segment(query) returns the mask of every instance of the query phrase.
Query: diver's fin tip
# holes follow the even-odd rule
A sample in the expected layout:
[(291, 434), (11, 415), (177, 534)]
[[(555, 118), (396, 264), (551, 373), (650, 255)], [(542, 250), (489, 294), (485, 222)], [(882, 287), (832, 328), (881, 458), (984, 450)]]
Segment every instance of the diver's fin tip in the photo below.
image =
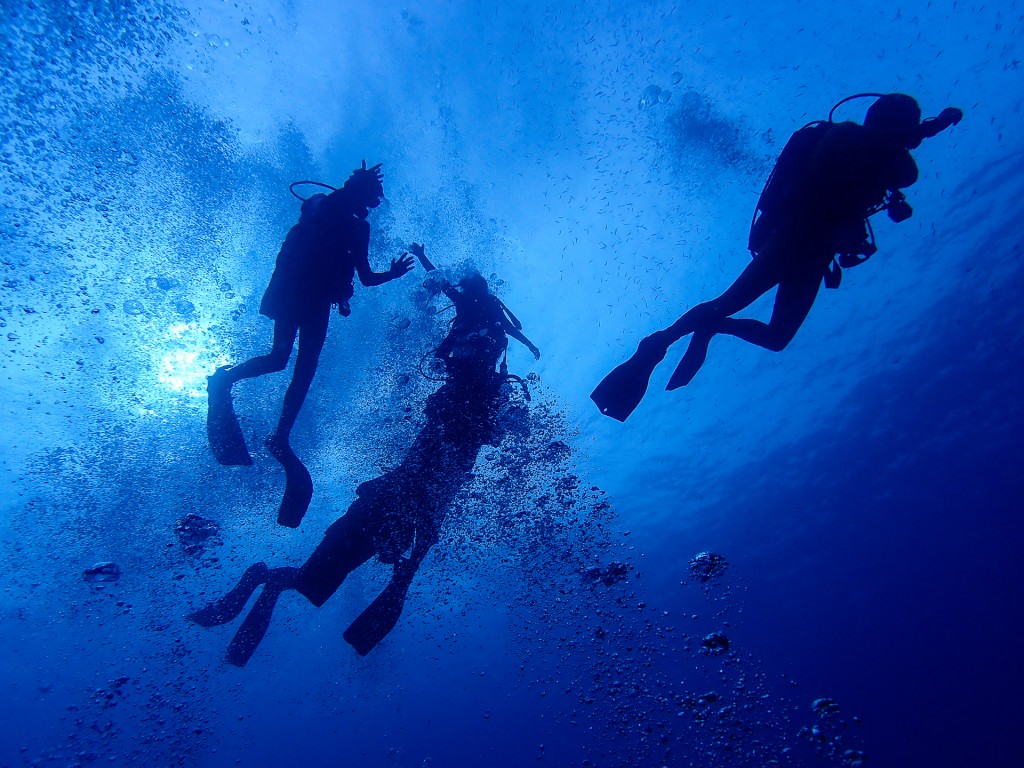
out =
[(233, 408), (229, 390), (212, 388), (208, 402), (207, 431), (209, 444), (217, 462), (224, 466), (251, 466), (253, 461), (247, 447), (236, 415)]
[(376, 643), (370, 644), (366, 643), (364, 638), (357, 635), (351, 627), (343, 633), (343, 638), (355, 651), (360, 657), (364, 657), (368, 655), (371, 650), (375, 647)]
[(281, 441), (275, 438), (268, 438), (267, 447), (284, 468), (286, 477), (285, 492), (279, 508), (277, 521), (280, 525), (291, 528), (298, 528), (309, 507), (314, 490), (311, 476), (306, 467), (292, 450), (286, 441)]
[(695, 376), (699, 368), (692, 370), (687, 369), (693, 366), (688, 366), (686, 357), (684, 356), (670, 377), (665, 387), (665, 391), (674, 391), (690, 384)]
[(625, 421), (639, 405), (645, 395), (651, 375), (656, 367), (664, 358), (668, 345), (658, 342), (653, 335), (640, 341), (636, 352), (626, 361), (618, 366), (602, 380), (591, 394), (591, 398), (597, 405), (602, 414), (621, 422)]
[(236, 654), (229, 651), (225, 656), (224, 661), (226, 663), (239, 668), (243, 668), (247, 663), (251, 655)]
[(636, 405), (622, 404), (617, 404), (621, 407), (616, 408), (612, 404), (602, 403), (602, 399), (597, 390), (590, 396), (597, 406), (600, 413), (603, 415), (623, 423), (635, 409)]

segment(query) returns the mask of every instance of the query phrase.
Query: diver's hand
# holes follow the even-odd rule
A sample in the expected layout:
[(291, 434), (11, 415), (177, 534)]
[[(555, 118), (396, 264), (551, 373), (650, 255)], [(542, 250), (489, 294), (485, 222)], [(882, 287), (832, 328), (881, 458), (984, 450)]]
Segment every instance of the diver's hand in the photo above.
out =
[(956, 125), (963, 119), (963, 112), (959, 108), (947, 107), (941, 111), (937, 119), (939, 121), (943, 123), (943, 127), (948, 127), (951, 125)]
[(421, 259), (425, 257), (425, 252), (423, 244), (411, 243), (409, 248), (409, 252)]
[(339, 315), (343, 317), (347, 317), (351, 315), (351, 308), (349, 302), (346, 300), (338, 302), (338, 311)]
[(405, 252), (402, 256), (397, 259), (392, 259), (390, 268), (388, 269), (389, 280), (393, 280), (403, 276), (412, 270), (414, 265), (412, 256)]
[(947, 107), (941, 111), (937, 117), (924, 119), (920, 125), (920, 136), (923, 138), (930, 138), (935, 136), (952, 125), (958, 124), (963, 119), (963, 113), (959, 108)]
[(529, 351), (532, 353), (536, 360), (540, 360), (540, 349), (531, 343), (528, 347)]

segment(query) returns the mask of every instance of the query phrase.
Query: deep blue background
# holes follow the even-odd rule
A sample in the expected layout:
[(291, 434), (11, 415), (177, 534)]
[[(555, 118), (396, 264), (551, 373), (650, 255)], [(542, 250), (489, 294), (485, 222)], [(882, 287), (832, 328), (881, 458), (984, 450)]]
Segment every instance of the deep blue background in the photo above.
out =
[[(858, 749), (876, 766), (1021, 766), (1022, 484), (1022, 190), (1020, 4), (867, 3), (855, 8), (806, 3), (531, 3), (494, 9), (474, 2), (354, 4), (261, 2), (74, 6), (61, 1), (6, 4), (0, 31), (0, 244), (0, 386), (5, 432), (0, 518), (6, 579), (0, 598), (0, 765), (274, 765), (316, 763), (394, 768), (473, 765), (658, 766), (854, 765)], [(181, 617), (226, 590), (250, 562), (300, 564), (363, 481), (396, 464), (413, 440), (431, 383), (416, 374), (420, 359), (444, 334), (447, 316), (423, 305), (419, 273), (374, 291), (357, 287), (351, 319), (334, 318), (319, 372), (294, 438), (316, 481), (316, 497), (299, 531), (273, 524), (284, 477), (263, 450), (250, 470), (218, 467), (204, 444), (205, 375), (267, 346), (271, 324), (255, 312), (281, 241), (299, 212), (287, 184), (306, 177), (340, 184), (361, 160), (384, 163), (387, 203), (372, 215), (371, 261), (380, 269), (415, 240), (452, 273), (478, 267), (544, 352), (538, 363), (513, 345), (510, 369), (531, 378), (530, 431), (485, 451), (393, 634), (366, 659), (356, 658), (339, 634), (384, 584), (386, 568), (361, 569), (321, 611), (286, 595), (265, 641), (244, 671), (221, 663), (233, 626), (203, 633)], [(916, 215), (904, 224), (876, 223), (880, 253), (821, 297), (792, 346), (779, 355), (716, 339), (706, 367), (685, 391), (661, 391), (680, 350), (673, 350), (636, 414), (624, 425), (599, 416), (586, 394), (647, 333), (724, 289), (745, 264), (749, 213), (786, 136), (842, 97), (863, 90), (911, 92), (928, 116), (954, 104), (966, 119), (915, 151), (922, 177), (907, 193)], [(255, 450), (275, 423), (285, 376), (243, 383), (235, 397), (246, 438)], [(200, 554), (184, 550), (174, 527), (190, 511), (216, 522), (221, 532)], [(686, 568), (700, 550), (723, 552), (727, 574), (701, 587)], [(104, 586), (82, 580), (83, 569), (115, 560), (123, 576)], [(629, 577), (607, 587), (585, 575), (612, 562), (629, 563)], [(702, 655), (699, 640), (713, 630), (729, 634), (729, 655)], [(834, 697), (840, 714), (820, 719), (810, 703)], [(845, 105), (838, 119), (861, 119), (867, 100)]]

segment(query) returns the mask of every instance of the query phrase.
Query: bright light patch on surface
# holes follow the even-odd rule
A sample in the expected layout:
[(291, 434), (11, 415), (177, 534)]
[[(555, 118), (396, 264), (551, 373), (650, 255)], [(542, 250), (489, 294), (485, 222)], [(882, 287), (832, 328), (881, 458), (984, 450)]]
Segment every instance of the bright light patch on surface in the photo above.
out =
[(157, 364), (157, 376), (159, 383), (168, 390), (192, 398), (201, 398), (206, 396), (206, 377), (219, 365), (223, 363), (209, 346), (203, 336), (203, 330), (195, 323), (176, 323), (168, 328), (165, 343), (161, 345), (161, 350), (172, 347), (169, 351), (163, 351)]

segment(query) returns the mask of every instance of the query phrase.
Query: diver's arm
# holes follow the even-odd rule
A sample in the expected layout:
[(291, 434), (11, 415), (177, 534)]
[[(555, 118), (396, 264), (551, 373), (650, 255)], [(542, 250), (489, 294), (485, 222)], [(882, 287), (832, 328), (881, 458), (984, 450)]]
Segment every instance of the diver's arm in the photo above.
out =
[(442, 279), (439, 285), (441, 291), (457, 306), (462, 299), (462, 294), (451, 285), (451, 283), (446, 280)]
[(436, 268), (428, 258), (426, 257), (424, 245), (413, 242), (410, 245), (409, 252), (416, 256), (419, 260), (424, 268), (428, 273), (434, 271)]
[(517, 329), (508, 322), (503, 322), (503, 328), (505, 333), (526, 346), (536, 359), (540, 359), (540, 351), (521, 331)]
[(963, 119), (963, 112), (959, 108), (947, 107), (941, 111), (937, 117), (931, 118), (927, 118), (921, 122), (919, 129), (921, 138), (932, 138), (940, 132), (954, 125), (957, 125)]
[(404, 254), (397, 259), (392, 259), (389, 270), (380, 273), (374, 272), (370, 266), (368, 258), (369, 232), (369, 225), (362, 221), (362, 227), (352, 250), (352, 255), (355, 269), (362, 284), (368, 287), (378, 286), (403, 276), (413, 269), (413, 261), (411, 256)]
[(379, 273), (373, 272), (366, 258), (356, 263), (356, 268), (360, 281), (364, 286), (371, 287), (380, 285), (399, 278), (403, 276), (413, 269), (413, 258), (406, 253), (396, 259), (392, 258), (390, 267), (387, 271)]
[[(440, 277), (436, 278), (431, 277), (435, 286), (457, 305), (461, 299), (461, 295), (451, 284), (448, 280)], [(423, 244), (414, 243), (410, 243), (410, 253), (416, 256), (430, 277), (430, 273), (437, 269), (427, 257), (425, 253), (425, 249)]]

